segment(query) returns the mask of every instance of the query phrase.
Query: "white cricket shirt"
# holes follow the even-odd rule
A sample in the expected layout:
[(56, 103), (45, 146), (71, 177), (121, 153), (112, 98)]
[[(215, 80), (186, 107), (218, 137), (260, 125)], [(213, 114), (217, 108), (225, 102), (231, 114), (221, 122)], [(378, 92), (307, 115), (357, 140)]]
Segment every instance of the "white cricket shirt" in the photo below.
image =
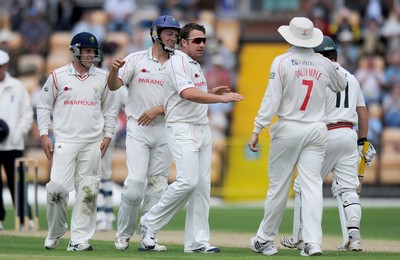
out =
[(339, 63), (334, 62), (334, 65), (339, 68), (339, 71), (345, 75), (347, 79), (346, 89), (338, 93), (334, 93), (327, 88), (327, 98), (325, 110), (327, 124), (331, 123), (346, 122), (350, 122), (354, 125), (358, 125), (358, 116), (356, 110), (357, 107), (365, 106), (365, 103), (362, 91), (361, 90), (360, 85), (356, 78), (350, 73), (342, 67), (341, 67)]
[(164, 105), (166, 121), (168, 123), (177, 123), (204, 124), (208, 124), (208, 119), (207, 114), (208, 108), (208, 104), (202, 104), (183, 99), (180, 95), (185, 89), (192, 88), (196, 88), (207, 93), (208, 91), (206, 80), (202, 72), (200, 64), (181, 51), (175, 51), (175, 55), (171, 56), (170, 60), (166, 63), (164, 81), (164, 91), (165, 103)]
[(50, 119), (51, 111), (53, 111), (53, 119), (55, 140), (65, 142), (92, 142), (102, 140), (103, 136), (109, 137), (113, 137), (115, 127), (117, 111), (113, 96), (107, 85), (107, 76), (106, 72), (93, 66), (89, 70), (83, 77), (80, 77), (71, 63), (70, 64), (54, 70), (48, 78), (41, 91), (40, 99), (37, 108), (38, 120), (38, 124), (40, 135), (48, 134), (50, 126)]
[(312, 49), (297, 47), (293, 46), (286, 53), (276, 57), (271, 65), (270, 76), (267, 89), (260, 108), (256, 117), (255, 122), (254, 133), (260, 133), (263, 128), (268, 128), (275, 114), (281, 119), (303, 122), (325, 122), (325, 113), (326, 91), (327, 87), (336, 92), (343, 90), (346, 85), (346, 77), (337, 70), (331, 61), (319, 54), (314, 53)]
[[(152, 48), (130, 54), (123, 60), (127, 61), (119, 71), (119, 76), (124, 84), (128, 85), (128, 93), (127, 102), (125, 108), (126, 115), (136, 120), (148, 109), (158, 106), (163, 105), (163, 67), (166, 65), (161, 66), (160, 62), (152, 56)], [(155, 123), (165, 123), (164, 115), (160, 114), (152, 121)]]

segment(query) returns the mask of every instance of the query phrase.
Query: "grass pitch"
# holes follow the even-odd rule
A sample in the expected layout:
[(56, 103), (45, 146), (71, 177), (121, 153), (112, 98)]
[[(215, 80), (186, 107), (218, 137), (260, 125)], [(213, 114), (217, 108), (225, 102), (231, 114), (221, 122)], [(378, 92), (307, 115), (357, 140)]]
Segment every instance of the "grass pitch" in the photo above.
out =
[[(119, 251), (115, 250), (113, 241), (116, 233), (111, 234), (109, 241), (95, 240), (90, 241), (94, 248), (93, 252), (66, 252), (68, 238), (61, 239), (59, 246), (53, 250), (45, 250), (43, 247), (44, 237), (23, 236), (0, 232), (0, 259), (128, 259), (237, 259), (254, 259), (266, 256), (254, 253), (247, 247), (221, 247), (222, 252), (218, 254), (183, 254), (183, 242), (172, 244), (166, 244), (168, 251), (160, 253), (148, 253), (138, 252), (136, 243), (132, 243), (126, 251)], [(263, 208), (247, 207), (212, 207), (210, 213), (211, 237), (218, 232), (237, 234), (238, 233), (248, 233), (255, 234), (263, 214)], [(400, 228), (398, 224), (399, 208), (364, 208), (362, 218), (362, 239), (381, 241), (383, 240), (392, 241), (400, 246)], [(399, 249), (392, 252), (343, 252), (324, 250), (323, 255), (318, 259), (331, 259), (335, 258), (348, 259), (400, 259)], [(324, 236), (334, 236), (341, 237), (337, 208), (324, 208), (323, 226)], [(282, 222), (279, 234), (290, 234), (292, 230), (292, 223), (293, 209), (287, 209)], [(184, 226), (184, 212), (180, 212), (163, 230), (169, 230), (182, 231)], [(278, 255), (273, 259), (287, 259), (300, 257), (298, 250), (279, 249)], [(13, 209), (8, 208), (5, 228), (10, 230), (14, 229)], [(46, 230), (45, 209), (41, 207), (40, 214), (40, 222), (41, 230)], [(226, 241), (234, 237), (227, 235)], [(70, 210), (67, 216), (70, 220)]]

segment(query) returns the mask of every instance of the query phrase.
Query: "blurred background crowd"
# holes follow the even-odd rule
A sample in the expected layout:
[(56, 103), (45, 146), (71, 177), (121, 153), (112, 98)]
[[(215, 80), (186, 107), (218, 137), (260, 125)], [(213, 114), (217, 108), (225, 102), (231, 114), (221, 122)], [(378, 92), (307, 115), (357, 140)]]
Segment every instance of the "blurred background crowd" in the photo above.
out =
[[(334, 39), (338, 47), (339, 63), (356, 76), (361, 85), (370, 114), (368, 138), (380, 153), (383, 132), (386, 127), (400, 129), (400, 0), (282, 0), (278, 1), (266, 0), (86, 0), (0, 0), (0, 48), (8, 52), (11, 57), (9, 73), (20, 79), (28, 89), (35, 107), (42, 84), (52, 70), (73, 59), (68, 47), (73, 35), (82, 31), (89, 31), (97, 37), (103, 49), (102, 67), (107, 70), (113, 57), (119, 56), (124, 57), (131, 52), (145, 49), (151, 46), (149, 31), (153, 20), (161, 14), (172, 14), (182, 25), (192, 21), (205, 25), (207, 30), (207, 43), (206, 54), (202, 61), (209, 88), (220, 85), (228, 85), (234, 90), (237, 86), (240, 64), (239, 56), (242, 42), (248, 40), (278, 42), (283, 40), (275, 33), (278, 26), (287, 23), (294, 16), (307, 16), (327, 35)], [(229, 135), (233, 106), (224, 104), (210, 105), (210, 122), (213, 132), (215, 151), (223, 153), (226, 148), (226, 139)], [(125, 120), (122, 108), (118, 123), (117, 147), (124, 147)], [(40, 141), (35, 122), (26, 143), (27, 148), (40, 148)], [(265, 75), (270, 64), (259, 64), (265, 68)], [(400, 153), (400, 143), (394, 148)], [(258, 28), (254, 34), (251, 29)]]

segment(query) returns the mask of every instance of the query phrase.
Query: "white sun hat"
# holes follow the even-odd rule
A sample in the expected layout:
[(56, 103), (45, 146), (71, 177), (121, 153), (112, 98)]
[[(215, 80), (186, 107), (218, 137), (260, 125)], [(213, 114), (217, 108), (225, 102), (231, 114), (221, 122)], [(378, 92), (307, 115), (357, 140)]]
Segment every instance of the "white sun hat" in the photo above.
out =
[(295, 46), (309, 48), (313, 48), (321, 44), (323, 40), (323, 34), (321, 30), (317, 28), (314, 28), (313, 22), (309, 19), (305, 17), (294, 17), (290, 22), (289, 26), (283, 25), (278, 28), (278, 31), (287, 42)]
[(7, 52), (6, 52), (2, 50), (0, 50), (0, 65), (3, 65), (9, 62), (10, 58)]

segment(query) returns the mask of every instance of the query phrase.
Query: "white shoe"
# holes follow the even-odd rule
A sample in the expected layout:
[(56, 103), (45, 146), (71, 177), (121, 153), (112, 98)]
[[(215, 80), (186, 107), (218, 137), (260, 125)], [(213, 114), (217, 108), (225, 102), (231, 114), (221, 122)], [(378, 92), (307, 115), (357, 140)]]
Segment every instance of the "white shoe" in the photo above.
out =
[(318, 256), (322, 255), (322, 251), (320, 247), (316, 245), (306, 243), (303, 249), (300, 254), (302, 256)]
[(115, 243), (114, 242), (116, 250), (124, 251), (125, 250), (129, 247), (129, 239), (127, 238), (116, 238)]
[(360, 233), (359, 230), (354, 230), (349, 233), (349, 242), (347, 246), (347, 249), (350, 251), (355, 251), (357, 252), (362, 251), (361, 245), (362, 247), (362, 245), (360, 237)]
[(44, 244), (45, 249), (51, 250), (52, 249), (56, 248), (58, 246), (60, 238), (51, 239), (48, 237), (46, 237)]
[(200, 248), (193, 250), (185, 250), (184, 253), (219, 253), (221, 251), (220, 248), (213, 246), (209, 245), (205, 245), (207, 246), (204, 246)]
[(148, 250), (153, 249), (154, 249), (156, 244), (155, 239), (155, 233), (149, 229), (144, 224), (140, 223), (141, 235), (140, 247)]
[(0, 221), (0, 231), (2, 231), (4, 229), (2, 221)]
[(249, 243), (250, 248), (255, 252), (258, 253), (262, 253), (265, 255), (272, 256), (270, 255), (275, 255), (279, 252), (278, 251), (275, 247), (273, 241), (269, 241), (264, 243), (259, 242), (257, 239), (257, 237), (252, 237)]
[(71, 244), (71, 242), (70, 242), (67, 248), (67, 251), (92, 251), (93, 249), (93, 248), (90, 244), (86, 243)]
[(160, 252), (167, 251), (167, 250), (166, 246), (158, 244), (159, 243), (156, 243), (154, 248), (153, 249), (149, 249), (144, 247), (142, 247), (142, 243), (140, 241), (140, 245), (138, 251), (143, 252), (147, 251), (156, 252)]
[(357, 239), (353, 239), (355, 240), (350, 240), (349, 245), (348, 243), (347, 249), (350, 251), (354, 251), (358, 252), (362, 251), (362, 247), (361, 247), (362, 245), (361, 240)]
[(293, 238), (291, 237), (287, 237), (285, 236), (281, 238), (280, 243), (284, 246), (292, 249), (297, 248), (298, 250), (302, 250), (304, 248), (304, 244), (303, 240), (298, 241), (298, 243), (294, 244), (293, 242)]

